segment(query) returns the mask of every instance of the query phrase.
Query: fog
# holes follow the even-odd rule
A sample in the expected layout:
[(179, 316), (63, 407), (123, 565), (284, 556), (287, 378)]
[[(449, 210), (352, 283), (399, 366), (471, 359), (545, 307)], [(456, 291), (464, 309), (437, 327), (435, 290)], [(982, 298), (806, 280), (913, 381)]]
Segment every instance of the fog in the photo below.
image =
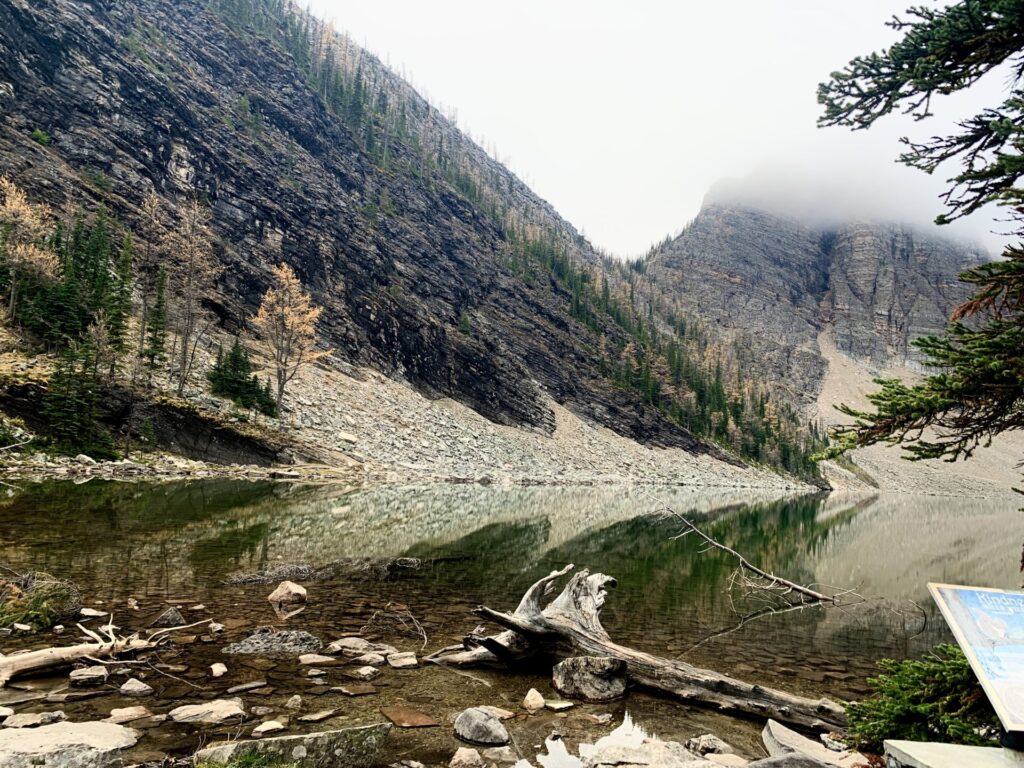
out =
[[(868, 131), (817, 128), (816, 85), (854, 56), (883, 48), (897, 37), (883, 23), (910, 1), (870, 0), (852, 3), (815, 0), (733, 0), (727, 3), (666, 3), (662, 1), (518, 0), (514, 3), (481, 3), (464, 0), (346, 2), (342, 0), (313, 0), (313, 8), (403, 73), (435, 104), (457, 113), (460, 126), (483, 143), (600, 247), (620, 256), (637, 255), (696, 216), (708, 191), (739, 190), (748, 199), (804, 216), (901, 219), (926, 227), (942, 209), (938, 196), (952, 170), (931, 177), (896, 164), (902, 134), (923, 140), (1003, 98), (1006, 78), (994, 72), (967, 92), (938, 101), (935, 118), (919, 124), (904, 116), (892, 116)], [(1002, 238), (989, 235), (992, 219), (978, 214), (955, 232), (997, 248)]]

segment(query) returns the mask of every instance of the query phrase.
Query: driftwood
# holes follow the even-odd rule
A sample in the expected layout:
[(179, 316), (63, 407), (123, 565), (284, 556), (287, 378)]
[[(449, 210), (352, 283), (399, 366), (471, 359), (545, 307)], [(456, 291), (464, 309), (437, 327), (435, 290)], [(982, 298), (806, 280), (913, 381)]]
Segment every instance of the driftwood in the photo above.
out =
[(552, 591), (552, 583), (573, 569), (569, 565), (539, 580), (529, 588), (514, 613), (503, 613), (481, 605), (474, 613), (507, 629), (503, 632), (486, 637), (471, 634), (462, 645), (444, 648), (425, 658), (436, 663), (462, 666), (497, 660), (511, 663), (552, 645), (568, 648), (570, 652), (584, 655), (607, 656), (626, 661), (628, 677), (634, 684), (668, 694), (681, 700), (715, 707), (723, 711), (763, 718), (771, 718), (807, 729), (830, 731), (845, 728), (846, 710), (839, 704), (827, 699), (813, 700), (762, 686), (748, 683), (678, 660), (659, 657), (631, 649), (613, 642), (601, 623), (599, 614), (606, 597), (606, 588), (615, 586), (615, 580), (607, 575), (582, 570), (572, 576), (561, 593), (542, 609), (540, 600)]
[(193, 624), (159, 630), (144, 638), (137, 633), (126, 637), (114, 636), (112, 622), (101, 628), (106, 638), (78, 623), (78, 627), (91, 641), (68, 646), (61, 646), (14, 654), (6, 656), (0, 655), (0, 689), (15, 676), (71, 664), (84, 659), (97, 661), (106, 658), (113, 658), (125, 653), (133, 653), (156, 648), (172, 632), (209, 622), (205, 620)]

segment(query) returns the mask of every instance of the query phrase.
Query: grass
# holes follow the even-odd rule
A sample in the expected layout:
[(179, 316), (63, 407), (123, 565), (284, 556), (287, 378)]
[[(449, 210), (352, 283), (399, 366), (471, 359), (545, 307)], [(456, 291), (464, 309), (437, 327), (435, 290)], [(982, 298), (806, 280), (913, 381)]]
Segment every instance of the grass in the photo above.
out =
[(294, 762), (287, 763), (274, 761), (264, 756), (258, 755), (246, 755), (230, 761), (226, 763), (214, 762), (207, 762), (199, 763), (195, 768), (298, 768), (298, 764)]
[(78, 588), (71, 582), (59, 579), (42, 572), (35, 572), (0, 580), (0, 627), (10, 628), (17, 623), (30, 625), (37, 630), (49, 628), (65, 618), (75, 614), (81, 605)]

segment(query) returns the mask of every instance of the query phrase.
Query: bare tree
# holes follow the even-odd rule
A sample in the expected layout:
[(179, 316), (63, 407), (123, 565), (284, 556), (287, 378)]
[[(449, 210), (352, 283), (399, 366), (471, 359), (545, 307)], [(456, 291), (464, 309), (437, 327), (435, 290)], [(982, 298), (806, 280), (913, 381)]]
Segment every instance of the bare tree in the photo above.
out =
[(283, 263), (273, 268), (274, 283), (267, 291), (253, 322), (270, 346), (274, 362), (276, 379), (276, 404), (280, 415), (285, 388), (301, 368), (328, 354), (328, 351), (315, 351), (316, 323), (322, 311), (302, 289), (301, 283), (290, 266)]
[(203, 334), (202, 330), (197, 331), (200, 314), (200, 302), (203, 292), (211, 288), (222, 268), (213, 255), (213, 236), (209, 225), (210, 217), (209, 210), (197, 202), (193, 201), (184, 205), (179, 216), (178, 226), (169, 234), (167, 250), (170, 255), (167, 265), (172, 287), (177, 300), (178, 358), (178, 376), (177, 395), (182, 396), (192, 367), (196, 347)]
[(55, 277), (59, 271), (59, 262), (55, 253), (45, 245), (49, 212), (45, 206), (31, 204), (20, 188), (7, 178), (0, 176), (0, 194), (2, 198), (0, 205), (0, 252), (10, 269), (10, 281), (7, 314), (12, 321), (15, 315), (20, 273), (33, 272), (46, 277)]

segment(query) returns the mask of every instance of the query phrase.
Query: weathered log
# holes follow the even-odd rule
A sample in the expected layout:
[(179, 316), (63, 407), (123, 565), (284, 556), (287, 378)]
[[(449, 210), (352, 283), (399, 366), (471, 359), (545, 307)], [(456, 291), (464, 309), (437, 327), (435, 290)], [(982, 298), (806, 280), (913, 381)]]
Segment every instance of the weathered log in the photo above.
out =
[(614, 643), (601, 623), (599, 614), (607, 595), (606, 588), (617, 584), (612, 577), (583, 570), (572, 576), (561, 593), (542, 609), (540, 600), (551, 591), (552, 583), (574, 568), (569, 565), (539, 580), (529, 588), (514, 612), (506, 614), (481, 605), (473, 612), (507, 629), (485, 639), (470, 636), (464, 645), (443, 649), (425, 658), (440, 664), (466, 665), (489, 661), (522, 658), (526, 653), (553, 646), (567, 646), (570, 652), (617, 658), (626, 662), (628, 678), (637, 685), (669, 694), (681, 700), (715, 707), (721, 710), (765, 719), (770, 718), (812, 730), (830, 731), (845, 728), (846, 710), (839, 704), (827, 699), (814, 700), (732, 678), (679, 660), (662, 658)]
[(125, 653), (133, 653), (155, 648), (172, 632), (209, 622), (205, 620), (191, 624), (159, 630), (144, 638), (136, 634), (126, 637), (114, 636), (112, 623), (102, 628), (106, 637), (79, 624), (78, 628), (91, 640), (77, 645), (54, 647), (4, 656), (0, 654), (0, 689), (11, 679), (16, 676), (70, 664), (83, 659), (95, 660), (115, 657)]

